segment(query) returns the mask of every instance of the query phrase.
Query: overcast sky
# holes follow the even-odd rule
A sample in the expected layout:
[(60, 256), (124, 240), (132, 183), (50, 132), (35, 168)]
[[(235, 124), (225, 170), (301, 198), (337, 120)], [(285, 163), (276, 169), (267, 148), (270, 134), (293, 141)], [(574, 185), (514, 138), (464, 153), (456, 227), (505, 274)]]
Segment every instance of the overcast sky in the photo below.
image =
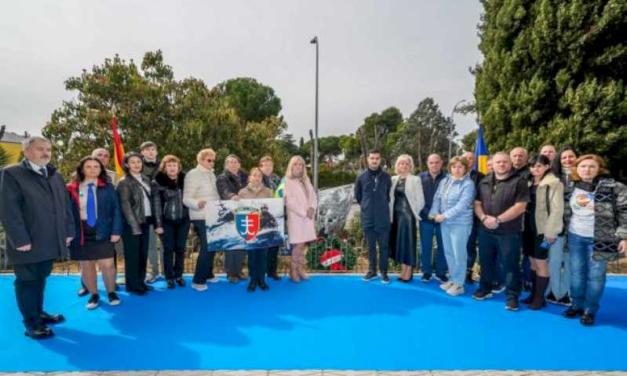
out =
[[(118, 53), (121, 57), (139, 62), (146, 51), (162, 49), (166, 63), (173, 67), (177, 79), (193, 76), (202, 79), (210, 86), (230, 78), (253, 77), (274, 88), (281, 100), (289, 131), (297, 137), (305, 136), (314, 123), (315, 47), (308, 42), (316, 34), (320, 41), (320, 135), (353, 133), (367, 115), (392, 106), (398, 107), (407, 118), (422, 98), (433, 96), (447, 117), (456, 102), (462, 99), (472, 100), (474, 81), (467, 69), (481, 60), (476, 29), (482, 11), (479, 2), (474, 0), (405, 0), (369, 1), (365, 0), (163, 1), (114, 1), (54, 0), (49, 1), (10, 1), (3, 4), (0, 14), (0, 124), (6, 124), (10, 131), (39, 134), (53, 110), (76, 94), (64, 90), (64, 80)], [(455, 116), (459, 132), (463, 134), (475, 128), (474, 116)]]

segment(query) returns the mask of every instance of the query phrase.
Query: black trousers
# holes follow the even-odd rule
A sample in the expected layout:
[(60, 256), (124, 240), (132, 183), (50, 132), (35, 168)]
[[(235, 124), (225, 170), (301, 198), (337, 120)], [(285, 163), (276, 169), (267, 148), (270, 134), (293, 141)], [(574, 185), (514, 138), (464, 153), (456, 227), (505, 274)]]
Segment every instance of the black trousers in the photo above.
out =
[(267, 264), (267, 249), (260, 249), (256, 250), (248, 250), (248, 260), (249, 276), (251, 281), (261, 281), (265, 279), (266, 270)]
[(377, 272), (377, 242), (379, 246), (379, 268), (382, 273), (387, 273), (388, 267), (390, 228), (384, 229), (364, 228), (363, 231), (368, 245), (368, 249), (369, 271), (373, 272)]
[(186, 243), (190, 225), (189, 219), (178, 222), (174, 222), (164, 221), (163, 226), (164, 233), (161, 237), (164, 250), (163, 258), (164, 262), (164, 270), (166, 279), (171, 280), (177, 278), (181, 278), (183, 274), (184, 262)]
[(491, 291), (495, 281), (500, 280), (499, 274), (503, 273), (503, 279), (506, 286), (506, 296), (517, 298), (520, 294), (522, 286), (521, 283), (521, 234), (517, 233), (499, 234), (480, 229), (478, 233), (479, 241), (479, 255), (481, 270), (480, 285), (480, 289), (485, 292)]
[(272, 247), (274, 248), (269, 248), (267, 252), (267, 274), (271, 276), (277, 274), (278, 263), (278, 259), (279, 247)]
[(43, 262), (15, 265), (13, 267), (16, 278), (14, 284), (17, 303), (23, 318), (23, 322), (26, 328), (35, 328), (42, 325), (41, 316), (43, 312), (44, 294), (46, 279), (51, 273), (53, 265), (53, 260), (43, 261)]
[(138, 235), (133, 235), (132, 230), (126, 223), (122, 234), (124, 245), (124, 257), (125, 265), (126, 291), (136, 291), (143, 290), (146, 276), (146, 265), (147, 265), (150, 224), (151, 223), (147, 222), (141, 225), (142, 234)]
[(198, 284), (205, 284), (207, 280), (215, 277), (213, 272), (214, 260), (216, 252), (209, 252), (207, 247), (206, 224), (204, 220), (193, 220), (192, 222), (199, 237), (200, 245), (200, 249), (193, 278), (193, 283)]

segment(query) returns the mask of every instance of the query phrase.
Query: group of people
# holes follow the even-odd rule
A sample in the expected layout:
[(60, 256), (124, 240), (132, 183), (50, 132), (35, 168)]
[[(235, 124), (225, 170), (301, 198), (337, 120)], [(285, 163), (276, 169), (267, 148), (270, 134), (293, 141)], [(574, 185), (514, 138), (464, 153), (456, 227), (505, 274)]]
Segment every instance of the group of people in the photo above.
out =
[(519, 146), (508, 152), (497, 152), (489, 158), (489, 172), (486, 176), (472, 169), (475, 156), (470, 152), (451, 158), (445, 173), (442, 158), (435, 153), (427, 159), (427, 171), (413, 176), (414, 165), (411, 155), (399, 155), (394, 164), (395, 175), (391, 177), (382, 167), (382, 156), (378, 150), (370, 150), (367, 156), (367, 169), (356, 179), (355, 196), (361, 207), (361, 224), (368, 247), (369, 270), (363, 279), (369, 281), (379, 278), (384, 285), (389, 283), (388, 258), (401, 266), (399, 282), (411, 282), (416, 267), (422, 270), (421, 281), (427, 283), (434, 277), (449, 296), (458, 296), (465, 293), (465, 286), (474, 283), (473, 270), (478, 255), (480, 270), (479, 285), (472, 294), (473, 299), (483, 301), (502, 291), (506, 294), (506, 310), (517, 311), (524, 284), (530, 293), (521, 301), (534, 311), (543, 308), (547, 301), (568, 306), (563, 315), (568, 318), (579, 318), (583, 325), (593, 325), (604, 288), (608, 262), (627, 250), (627, 187), (609, 176), (601, 157), (593, 154), (578, 156), (572, 147), (564, 147), (558, 152), (554, 145), (544, 145), (530, 161), (527, 150)]
[[(361, 208), (361, 221), (368, 248), (369, 269), (363, 280), (370, 281), (377, 278), (388, 285), (388, 258), (400, 264), (399, 282), (411, 282), (416, 266), (422, 268), (421, 280), (426, 283), (435, 278), (446, 293), (454, 297), (465, 293), (465, 286), (473, 282), (473, 268), (478, 255), (480, 270), (479, 286), (471, 296), (481, 301), (505, 290), (507, 310), (518, 310), (525, 265), (529, 265), (528, 278), (531, 293), (523, 301), (532, 309), (542, 309), (548, 300), (570, 306), (563, 314), (570, 318), (579, 317), (583, 325), (593, 325), (604, 286), (608, 262), (627, 249), (627, 187), (608, 175), (601, 157), (589, 153), (580, 157), (568, 146), (557, 152), (553, 145), (545, 145), (530, 162), (526, 150), (517, 146), (509, 153), (499, 152), (490, 157), (490, 172), (485, 176), (472, 169), (473, 153), (452, 157), (445, 172), (442, 158), (435, 153), (427, 158), (428, 170), (415, 176), (413, 158), (405, 153), (396, 158), (393, 177), (383, 170), (381, 152), (372, 149), (367, 156), (367, 168), (355, 181), (355, 197)], [(97, 266), (101, 272), (109, 304), (118, 306), (116, 247), (123, 247), (126, 292), (142, 296), (154, 288), (150, 284), (160, 272), (155, 237), (160, 237), (163, 252), (161, 262), (168, 289), (185, 286), (183, 270), (188, 233), (192, 225), (199, 237), (200, 248), (191, 287), (200, 292), (208, 290), (207, 283), (219, 282), (214, 272), (215, 252), (208, 252), (205, 210), (210, 201), (273, 198), (278, 191), (283, 191), (291, 252), (290, 279), (295, 282), (306, 280), (305, 253), (307, 244), (316, 239), (315, 218), (317, 198), (306, 172), (305, 160), (298, 155), (290, 158), (283, 181), (274, 171), (273, 158), (266, 156), (246, 174), (237, 155), (226, 156), (222, 175), (214, 175), (216, 153), (211, 148), (198, 151), (197, 165), (185, 174), (180, 159), (170, 154), (159, 160), (156, 144), (144, 141), (139, 152), (128, 152), (123, 159), (124, 178), (107, 169), (111, 154), (101, 147), (79, 161), (69, 185), (51, 164), (51, 142), (43, 137), (30, 137), (23, 142), (24, 161), (2, 169), (0, 184), (0, 217), (7, 236), (7, 252), (16, 274), (15, 293), (28, 337), (39, 339), (54, 335), (49, 325), (65, 321), (64, 316), (44, 311), (44, 288), (55, 259), (63, 258), (69, 247), (71, 258), (80, 262), (82, 285), (78, 295), (89, 295), (86, 307), (93, 310), (101, 304), (97, 284)], [(248, 291), (267, 290), (266, 275), (277, 280), (278, 248), (248, 251)], [(243, 269), (246, 251), (225, 251), (225, 270), (229, 283), (246, 279)], [(151, 276), (146, 272), (149, 258), (154, 269)]]
[[(205, 208), (211, 201), (265, 198), (273, 198), (279, 187), (284, 196), (291, 253), (290, 279), (295, 282), (308, 279), (305, 264), (306, 244), (316, 239), (314, 218), (317, 205), (316, 195), (306, 171), (304, 158), (295, 155), (289, 161), (283, 182), (273, 171), (273, 159), (266, 155), (247, 174), (242, 170), (240, 158), (233, 154), (226, 157), (223, 173), (217, 176), (213, 173), (217, 154), (209, 148), (197, 152), (197, 165), (185, 174), (179, 158), (168, 154), (159, 161), (156, 143), (144, 141), (139, 152), (126, 153), (123, 160), (124, 177), (119, 179), (115, 172), (107, 169), (111, 154), (105, 149), (99, 148), (80, 160), (70, 182), (66, 185), (62, 176), (50, 163), (52, 150), (50, 140), (42, 137), (30, 137), (23, 142), (24, 161), (2, 169), (0, 184), (0, 217), (7, 236), (7, 253), (15, 274), (15, 294), (28, 336), (35, 339), (47, 338), (54, 334), (49, 325), (65, 321), (64, 315), (47, 313), (44, 309), (44, 291), (47, 278), (52, 270), (54, 260), (65, 257), (68, 247), (71, 259), (78, 261), (81, 269), (81, 286), (79, 296), (90, 295), (85, 308), (94, 309), (100, 305), (96, 266), (100, 269), (109, 304), (114, 306), (122, 303), (117, 293), (118, 284), (124, 283), (127, 292), (141, 296), (154, 289), (150, 284), (159, 272), (159, 255), (155, 249), (157, 235), (162, 243), (162, 265), (168, 289), (185, 286), (183, 270), (188, 233), (192, 225), (199, 236), (200, 248), (191, 287), (200, 292), (208, 290), (207, 283), (219, 282), (214, 273), (214, 252), (208, 252), (205, 216)], [(249, 292), (269, 289), (265, 276), (278, 280), (278, 248), (248, 250)], [(229, 281), (233, 283), (246, 279), (243, 273), (246, 250), (225, 251), (225, 270)], [(125, 281), (116, 281), (116, 248), (122, 243), (125, 272)], [(153, 266), (153, 275), (147, 275), (148, 258)]]

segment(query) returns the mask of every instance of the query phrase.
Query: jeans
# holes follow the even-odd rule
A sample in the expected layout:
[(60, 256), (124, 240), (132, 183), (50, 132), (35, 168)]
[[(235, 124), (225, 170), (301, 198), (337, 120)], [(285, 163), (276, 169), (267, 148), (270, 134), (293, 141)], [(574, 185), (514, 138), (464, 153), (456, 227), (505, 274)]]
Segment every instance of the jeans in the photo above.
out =
[(184, 265), (185, 250), (190, 224), (189, 219), (186, 219), (180, 222), (174, 222), (164, 221), (163, 226), (164, 232), (162, 236), (161, 236), (163, 248), (163, 262), (166, 279), (171, 280), (182, 277)]
[(467, 265), (467, 246), (469, 237), (472, 230), (472, 225), (454, 224), (448, 224), (445, 222), (440, 225), (445, 257), (449, 268), (450, 280), (458, 286), (463, 286), (465, 282), (465, 278)]
[(213, 272), (214, 260), (216, 252), (209, 252), (208, 249), (206, 228), (206, 224), (204, 220), (193, 220), (192, 222), (199, 238), (200, 248), (198, 257), (192, 282), (195, 284), (205, 284), (207, 280), (215, 277)]
[(571, 277), (571, 287), (572, 309), (582, 309), (587, 312), (595, 315), (599, 308), (599, 302), (602, 296), (605, 285), (607, 268), (607, 260), (598, 260), (592, 259), (594, 242), (593, 238), (584, 237), (568, 232), (568, 248), (570, 255)]
[(256, 281), (260, 282), (265, 280), (266, 271), (267, 265), (267, 249), (256, 249), (247, 251), (248, 255), (248, 262), (249, 276), (251, 281)]
[(570, 257), (568, 252), (565, 252), (565, 238), (562, 236), (558, 236), (549, 250), (549, 258), (548, 262), (550, 279), (549, 291), (559, 300), (568, 294), (570, 289)]
[(384, 230), (371, 229), (362, 229), (368, 245), (368, 251), (369, 271), (377, 273), (377, 242), (379, 246), (379, 268), (382, 273), (387, 273), (388, 268), (389, 246), (390, 229)]
[(521, 233), (512, 233), (504, 234), (489, 232), (483, 229), (479, 229), (479, 254), (481, 270), (480, 289), (485, 292), (491, 291), (494, 281), (499, 280), (499, 273), (503, 273), (507, 297), (512, 297), (516, 298), (520, 295), (521, 289)]
[(37, 328), (43, 324), (40, 316), (43, 312), (44, 294), (46, 279), (51, 273), (53, 266), (53, 260), (43, 261), (43, 262), (24, 264), (17, 264), (13, 266), (14, 271), (16, 278), (14, 284), (17, 303), (23, 318), (23, 323), (27, 329)]
[(435, 233), (437, 246), (435, 253), (435, 272), (437, 276), (445, 276), (447, 272), (447, 267), (446, 260), (442, 246), (442, 239), (440, 225), (427, 220), (421, 220), (419, 224), (419, 228), (421, 247), (421, 268), (423, 273), (428, 274), (433, 274), (433, 238)]

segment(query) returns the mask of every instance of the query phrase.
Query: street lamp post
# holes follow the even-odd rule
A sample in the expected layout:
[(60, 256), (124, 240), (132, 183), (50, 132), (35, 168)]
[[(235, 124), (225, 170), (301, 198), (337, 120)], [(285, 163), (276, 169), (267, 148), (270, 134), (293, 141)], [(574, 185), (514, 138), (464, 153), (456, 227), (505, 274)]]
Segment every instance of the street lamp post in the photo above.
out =
[(314, 189), (318, 195), (319, 183), (319, 157), (318, 142), (319, 138), (318, 131), (319, 105), (319, 41), (316, 35), (310, 42), (310, 44), (315, 44), (316, 54), (315, 77), (315, 118), (314, 135), (313, 144), (314, 148), (313, 157), (313, 171)]
[(454, 122), (454, 118), (455, 110), (456, 112), (458, 106), (463, 103), (467, 101), (463, 99), (456, 102), (451, 111), (450, 121), (451, 123), (451, 127), (450, 132), (448, 136), (449, 145), (448, 150), (448, 160), (450, 161), (451, 157), (452, 147), (453, 136), (455, 123)]

